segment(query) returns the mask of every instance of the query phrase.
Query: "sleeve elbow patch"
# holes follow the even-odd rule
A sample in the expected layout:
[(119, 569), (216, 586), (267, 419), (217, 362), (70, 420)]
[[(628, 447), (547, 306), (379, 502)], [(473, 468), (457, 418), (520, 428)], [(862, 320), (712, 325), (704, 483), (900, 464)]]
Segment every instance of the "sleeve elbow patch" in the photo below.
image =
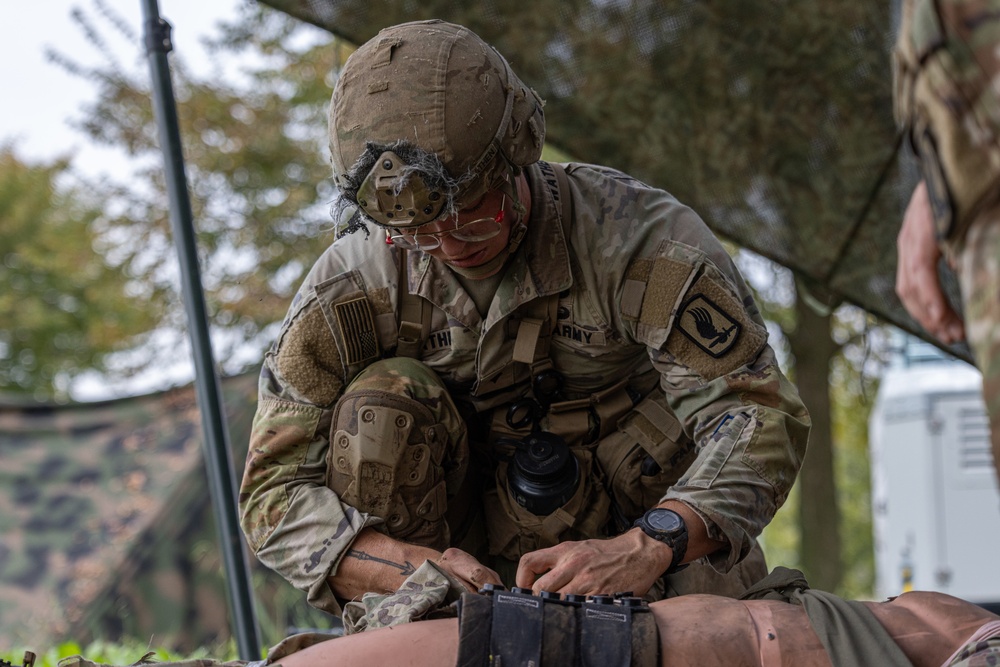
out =
[(329, 405), (338, 397), (343, 386), (344, 366), (335, 340), (318, 302), (314, 301), (302, 309), (289, 324), (281, 337), (276, 354), (276, 368), (286, 382), (311, 403), (321, 406)]
[(307, 458), (311, 442), (316, 438), (323, 411), (316, 407), (277, 399), (261, 399), (255, 416), (239, 499), (242, 527), (251, 546), (256, 553), (289, 510), (288, 483), (294, 480), (295, 472)]

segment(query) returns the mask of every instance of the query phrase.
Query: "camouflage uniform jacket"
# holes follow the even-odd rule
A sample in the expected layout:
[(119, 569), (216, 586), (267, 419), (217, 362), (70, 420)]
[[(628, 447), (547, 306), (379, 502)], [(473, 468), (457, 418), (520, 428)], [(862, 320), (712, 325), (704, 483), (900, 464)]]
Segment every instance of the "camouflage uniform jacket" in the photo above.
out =
[[(796, 392), (779, 369), (753, 298), (727, 253), (696, 214), (668, 194), (611, 169), (583, 164), (566, 165), (573, 204), (573, 219), (560, 225), (556, 179), (543, 161), (526, 169), (533, 197), (526, 237), (509, 262), (485, 320), (448, 266), (420, 252), (407, 253), (409, 289), (435, 305), (421, 360), (439, 374), (456, 398), (512, 385), (527, 374), (510, 370), (526, 364), (510, 364), (514, 323), (541, 298), (558, 296), (558, 318), (548, 356), (565, 378), (569, 398), (585, 396), (628, 377), (643, 391), (663, 391), (682, 426), (698, 446), (697, 458), (666, 496), (687, 503), (704, 518), (711, 534), (730, 545), (711, 557), (713, 566), (726, 571), (747, 554), (792, 487), (806, 444), (810, 420)], [(380, 233), (357, 233), (338, 239), (315, 264), (293, 302), (275, 344), (267, 354), (260, 381), (260, 397), (240, 498), (243, 529), (258, 557), (308, 594), (309, 603), (337, 614), (340, 608), (326, 583), (359, 530), (382, 521), (343, 504), (324, 481), (332, 409), (346, 384), (371, 361), (372, 335), (360, 335), (341, 310), (362, 297), (368, 303), (380, 353), (396, 345), (397, 254)]]

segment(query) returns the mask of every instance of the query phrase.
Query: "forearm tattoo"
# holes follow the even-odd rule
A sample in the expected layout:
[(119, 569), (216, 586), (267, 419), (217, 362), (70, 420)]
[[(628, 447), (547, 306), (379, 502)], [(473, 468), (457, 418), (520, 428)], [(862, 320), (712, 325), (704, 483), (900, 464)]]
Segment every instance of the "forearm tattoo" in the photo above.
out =
[(346, 557), (353, 558), (364, 561), (371, 561), (381, 563), (389, 566), (398, 569), (400, 574), (404, 576), (408, 576), (414, 573), (416, 569), (414, 565), (408, 560), (403, 563), (399, 563), (377, 557), (362, 551), (354, 549), (349, 549), (346, 554)]

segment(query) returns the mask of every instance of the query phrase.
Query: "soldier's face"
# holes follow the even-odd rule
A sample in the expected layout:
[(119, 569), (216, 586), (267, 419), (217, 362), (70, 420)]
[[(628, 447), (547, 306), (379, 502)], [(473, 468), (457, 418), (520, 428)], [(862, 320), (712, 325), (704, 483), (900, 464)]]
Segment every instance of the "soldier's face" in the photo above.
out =
[[(503, 217), (499, 220), (500, 230), (497, 235), (483, 241), (465, 241), (447, 233), (438, 234), (440, 245), (433, 249), (422, 251), (447, 264), (460, 268), (474, 268), (490, 262), (504, 250), (510, 237), (512, 218), (511, 202), (500, 190), (490, 190), (481, 200), (462, 209), (456, 216), (428, 225), (420, 233), (434, 233), (456, 228), (482, 218), (501, 218), (497, 214), (503, 210)], [(494, 271), (481, 277), (489, 277), (501, 269), (502, 265)]]

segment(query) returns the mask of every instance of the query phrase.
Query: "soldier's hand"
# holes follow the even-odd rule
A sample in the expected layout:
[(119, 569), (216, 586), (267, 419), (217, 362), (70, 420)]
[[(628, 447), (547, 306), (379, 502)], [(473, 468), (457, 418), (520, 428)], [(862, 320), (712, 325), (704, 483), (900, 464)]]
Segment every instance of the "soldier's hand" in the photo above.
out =
[(941, 252), (934, 234), (933, 217), (925, 181), (921, 181), (915, 189), (905, 212), (902, 226), (897, 239), (898, 262), (896, 281), (896, 292), (905, 308), (923, 328), (947, 345), (965, 339), (964, 327), (960, 318), (947, 301), (940, 284), (938, 266)]
[(630, 591), (638, 596), (644, 595), (659, 576), (668, 568), (672, 558), (672, 551), (668, 546), (649, 537), (637, 528), (611, 539), (564, 542), (552, 547), (531, 552), (521, 557), (516, 576), (516, 586), (532, 588), (533, 592), (547, 591), (588, 595)]
[(449, 548), (443, 552), (441, 557), (433, 560), (436, 564), (459, 580), (472, 592), (476, 592), (485, 584), (490, 583), (499, 585), (502, 583), (498, 574), (491, 569), (483, 565), (474, 557), (466, 552), (456, 548)]

